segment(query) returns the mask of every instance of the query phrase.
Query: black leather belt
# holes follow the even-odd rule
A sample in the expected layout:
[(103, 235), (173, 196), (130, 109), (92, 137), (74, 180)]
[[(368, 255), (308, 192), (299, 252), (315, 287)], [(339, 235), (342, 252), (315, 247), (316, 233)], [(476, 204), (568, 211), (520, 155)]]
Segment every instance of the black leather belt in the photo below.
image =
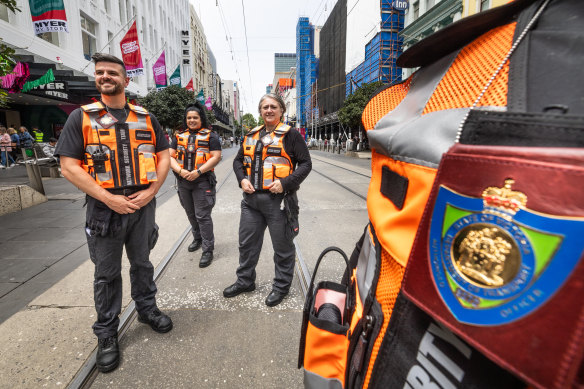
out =
[(130, 187), (124, 188), (119, 188), (107, 189), (109, 192), (115, 195), (121, 195), (128, 196), (137, 192), (143, 190), (147, 189), (149, 186), (147, 185), (145, 186)]

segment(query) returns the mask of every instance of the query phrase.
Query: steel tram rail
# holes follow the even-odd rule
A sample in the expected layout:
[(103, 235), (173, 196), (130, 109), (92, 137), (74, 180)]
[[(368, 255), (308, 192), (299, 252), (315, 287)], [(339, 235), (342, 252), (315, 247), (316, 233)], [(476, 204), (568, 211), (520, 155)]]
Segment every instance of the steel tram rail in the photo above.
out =
[[(296, 248), (296, 265), (295, 270), (301, 289), (304, 298), (305, 300), (311, 281), (311, 275), (304, 259), (301, 254), (301, 251), (298, 243), (296, 239), (293, 240)], [(313, 168), (311, 171), (315, 172), (350, 192), (360, 198), (366, 201), (366, 197), (356, 192), (350, 188), (342, 184), (328, 175), (321, 172)], [(318, 161), (323, 162), (352, 173), (370, 178), (370, 176), (352, 170), (321, 159)]]
[[(97, 377), (99, 373), (96, 364), (96, 360), (97, 348), (95, 348), (89, 357), (68, 386), (68, 389), (76, 389), (89, 388), (93, 382)], [(192, 227), (188, 226), (180, 236), (160, 263), (155, 269), (154, 274), (154, 279), (156, 283), (161, 277), (180, 247), (191, 233)], [(118, 330), (118, 338), (122, 339), (133, 321), (137, 317), (137, 312), (135, 308), (135, 301), (131, 302), (122, 313), (120, 316), (120, 324)], [(217, 189), (217, 193), (229, 178), (233, 172), (232, 170), (223, 180)]]

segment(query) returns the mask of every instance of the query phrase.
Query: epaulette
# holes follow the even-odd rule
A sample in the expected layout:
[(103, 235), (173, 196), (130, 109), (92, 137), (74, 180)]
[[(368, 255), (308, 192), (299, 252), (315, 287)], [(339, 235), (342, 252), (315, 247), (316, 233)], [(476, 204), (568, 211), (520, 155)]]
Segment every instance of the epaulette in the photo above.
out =
[(287, 133), (291, 128), (291, 126), (283, 124), (279, 126), (278, 127), (274, 132), (277, 135), (283, 135)]
[(81, 109), (85, 112), (98, 112), (105, 109), (105, 106), (100, 102), (95, 102), (93, 103), (82, 106), (81, 105)]
[(147, 115), (149, 113), (145, 108), (131, 104), (128, 103), (129, 108), (133, 111), (138, 114)]

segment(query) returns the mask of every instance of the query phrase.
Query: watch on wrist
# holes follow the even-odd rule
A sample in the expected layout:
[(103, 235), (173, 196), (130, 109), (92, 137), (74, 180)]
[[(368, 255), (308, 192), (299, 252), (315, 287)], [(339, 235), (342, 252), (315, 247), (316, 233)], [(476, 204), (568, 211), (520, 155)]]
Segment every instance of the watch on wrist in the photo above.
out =
[(202, 174), (201, 170), (199, 169), (197, 169), (197, 172), (200, 177)]

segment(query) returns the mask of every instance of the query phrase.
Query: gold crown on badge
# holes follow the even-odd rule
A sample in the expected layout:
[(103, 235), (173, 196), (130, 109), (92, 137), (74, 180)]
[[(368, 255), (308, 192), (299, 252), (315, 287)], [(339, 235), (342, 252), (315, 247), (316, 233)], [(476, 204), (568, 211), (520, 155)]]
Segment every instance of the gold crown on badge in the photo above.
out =
[(505, 182), (504, 187), (488, 187), (482, 192), (483, 202), (485, 208), (484, 212), (491, 213), (506, 219), (511, 219), (519, 209), (525, 209), (527, 201), (527, 197), (524, 193), (510, 189), (515, 182), (513, 179), (506, 179)]

